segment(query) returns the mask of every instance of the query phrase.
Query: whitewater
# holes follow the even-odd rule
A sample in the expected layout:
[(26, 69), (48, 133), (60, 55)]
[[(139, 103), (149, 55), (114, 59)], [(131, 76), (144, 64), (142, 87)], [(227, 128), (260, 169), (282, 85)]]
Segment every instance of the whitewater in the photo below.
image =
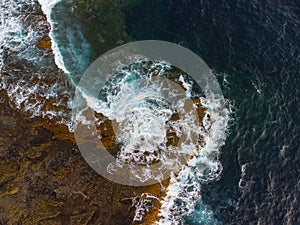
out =
[[(187, 164), (183, 166), (179, 174), (172, 176), (170, 184), (167, 188), (167, 195), (162, 201), (162, 206), (159, 215), (159, 220), (156, 224), (184, 224), (184, 217), (192, 213), (197, 203), (201, 202), (201, 184), (218, 180), (220, 178), (222, 170), (222, 165), (219, 160), (220, 149), (225, 142), (227, 136), (226, 132), (230, 118), (228, 110), (224, 109), (220, 106), (224, 100), (209, 90), (205, 90), (206, 94), (205, 98), (201, 98), (201, 102), (206, 109), (211, 119), (204, 119), (203, 126), (210, 132), (200, 134), (204, 137), (205, 145)], [(37, 2), (32, 0), (3, 0), (0, 4), (1, 11), (0, 14), (0, 70), (5, 72), (9, 66), (8, 57), (8, 53), (12, 54), (20, 63), (24, 61), (36, 68), (45, 68), (49, 63), (49, 59), (41, 50), (36, 47), (37, 35), (42, 35), (41, 31), (29, 26), (24, 27), (24, 22), (29, 15), (26, 14), (26, 7), (36, 8)], [(28, 74), (33, 74), (34, 78), (40, 79), (40, 82), (32, 83), (33, 78), (26, 80), (24, 74), (24, 79), (18, 70), (13, 71), (16, 77), (6, 76), (1, 77), (0, 89), (5, 89), (13, 106), (25, 112), (29, 112), (31, 117), (53, 118), (58, 117), (62, 118), (56, 122), (66, 124), (72, 133), (74, 130), (74, 125), (68, 112), (58, 111), (43, 111), (43, 106), (49, 98), (57, 99), (57, 104), (61, 104), (58, 98), (60, 92), (69, 92), (66, 90), (62, 91), (59, 83), (47, 84), (42, 83), (44, 74), (37, 69), (28, 71)], [(56, 66), (66, 75), (64, 78), (72, 76), (72, 72), (65, 67), (59, 44), (55, 40), (55, 23), (59, 23), (59, 21), (53, 21), (51, 16), (52, 8), (61, 0), (40, 0), (38, 1), (50, 27), (49, 35), (52, 40), (52, 50)], [(128, 132), (133, 135), (125, 148), (125, 152), (132, 152), (132, 143), (136, 144), (137, 140), (142, 135), (149, 135), (161, 143), (165, 143), (161, 136), (165, 131), (166, 127), (162, 127), (154, 132), (150, 132), (153, 127), (145, 127), (137, 134), (133, 129)], [(201, 212), (199, 212), (199, 221), (208, 224), (217, 224), (218, 222), (214, 217), (212, 209), (203, 203)], [(117, 104), (110, 108), (103, 105), (100, 111), (95, 105), (88, 105), (92, 108), (111, 116), (111, 119), (116, 119), (126, 125), (126, 121), (124, 118), (120, 119), (123, 115), (114, 114), (117, 109)], [(137, 119), (141, 120), (145, 115), (152, 124), (157, 124), (151, 113), (144, 106), (144, 112), (135, 107)], [(169, 118), (172, 112), (168, 108), (164, 108), (162, 114), (159, 114), (159, 119), (164, 122)], [(146, 92), (139, 92), (140, 95), (148, 94), (156, 99), (161, 98), (155, 93), (157, 87), (155, 85)], [(122, 101), (126, 100), (124, 92), (120, 92), (117, 101), (115, 96), (111, 96), (111, 101), (116, 101), (120, 105), (124, 106)], [(72, 99), (69, 99), (68, 105), (64, 105), (67, 109), (72, 107)], [(128, 140), (128, 136), (119, 136), (120, 141)], [(149, 143), (146, 143), (144, 147), (149, 149)], [(154, 138), (154, 133), (161, 134)], [(127, 102), (134, 106), (134, 102)], [(39, 100), (41, 96), (45, 100)], [(124, 125), (123, 130), (127, 128)]]

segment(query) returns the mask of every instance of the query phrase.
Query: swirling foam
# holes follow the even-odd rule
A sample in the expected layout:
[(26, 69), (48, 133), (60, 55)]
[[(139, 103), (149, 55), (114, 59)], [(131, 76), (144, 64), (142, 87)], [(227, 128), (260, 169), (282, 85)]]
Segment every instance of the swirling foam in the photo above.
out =
[[(31, 0), (23, 0), (17, 1), (5, 0), (0, 1), (0, 47), (0, 68), (1, 70), (5, 69), (5, 65), (10, 64), (14, 61), (19, 58), (24, 60), (33, 62), (35, 64), (39, 63), (42, 59), (41, 54), (38, 50), (36, 46), (36, 40), (37, 32), (27, 19), (27, 18), (31, 16), (30, 8), (35, 8), (35, 1)], [(9, 61), (4, 59), (9, 58)]]
[[(222, 169), (222, 165), (218, 158), (221, 146), (224, 145), (226, 137), (226, 132), (229, 120), (229, 113), (227, 109), (219, 111), (219, 105), (220, 103), (217, 96), (212, 95), (208, 95), (202, 102), (209, 112), (211, 122), (204, 120), (204, 126), (209, 128), (209, 132), (205, 137), (205, 146), (196, 157), (189, 161), (187, 165), (183, 167), (178, 176), (173, 176), (169, 185), (166, 196), (162, 202), (162, 206), (159, 215), (160, 219), (157, 224), (164, 225), (176, 225), (185, 224), (185, 217), (191, 214), (195, 209), (197, 202), (201, 201), (201, 183), (210, 182), (219, 179)], [(213, 221), (214, 225), (218, 222), (213, 217), (213, 212), (203, 204), (201, 205), (205, 210), (206, 216), (203, 216), (203, 223), (210, 224), (208, 221)]]
[[(116, 164), (110, 164), (107, 170), (112, 173), (117, 168), (122, 168), (123, 164), (128, 162), (132, 162), (131, 169), (131, 175), (144, 182), (150, 179), (159, 180), (161, 179), (152, 174), (150, 169), (145, 164), (151, 163), (159, 161), (163, 163), (160, 168), (161, 172), (166, 168), (180, 168), (183, 157), (187, 159), (197, 154), (201, 148), (201, 144), (199, 138), (204, 136), (206, 131), (203, 127), (199, 125), (199, 120), (196, 110), (196, 106), (191, 99), (191, 90), (192, 84), (185, 79), (183, 75), (178, 75), (177, 82), (181, 82), (182, 87), (177, 83), (166, 78), (163, 74), (170, 66), (162, 62), (154, 62), (148, 69), (148, 73), (146, 74), (138, 69), (126, 68), (123, 69), (109, 79), (100, 94), (100, 99), (88, 95), (82, 90), (82, 95), (85, 99), (86, 108), (82, 109), (90, 108), (99, 113), (101, 113), (109, 119), (118, 123), (118, 129), (116, 133), (116, 140), (121, 146), (117, 159)], [(167, 133), (171, 129), (179, 139), (178, 146), (168, 145)], [(75, 121), (87, 124), (91, 123), (88, 118), (84, 118), (83, 113), (76, 113)], [(145, 169), (143, 174), (137, 173), (136, 165), (143, 164)], [(180, 120), (171, 120), (171, 116), (176, 113), (179, 115)]]
[[(211, 124), (208, 119), (204, 121), (205, 128), (210, 131), (209, 134), (201, 133), (205, 138), (205, 146), (198, 155), (191, 160), (186, 167), (184, 166), (178, 176), (173, 176), (165, 199), (163, 200), (159, 224), (181, 224), (184, 216), (190, 214), (193, 210), (197, 201), (201, 200), (201, 182), (206, 182), (218, 179), (222, 170), (222, 166), (218, 160), (218, 156), (220, 148), (225, 140), (224, 131), (229, 120), (227, 112), (220, 112), (216, 111), (218, 103), (217, 99), (208, 96), (200, 101), (206, 106), (209, 112), (211, 119)], [(31, 62), (35, 65), (43, 62), (44, 58), (36, 46), (36, 32), (28, 27), (24, 27), (24, 21), (28, 15), (22, 13), (22, 7), (26, 6), (29, 7), (34, 5), (36, 1), (26, 0), (14, 1), (4, 0), (0, 4), (1, 11), (0, 14), (0, 70), (5, 70), (6, 64), (5, 60), (7, 50), (15, 54), (16, 57)], [(44, 102), (32, 101), (32, 95), (35, 100), (42, 95), (45, 99), (58, 96), (56, 91), (47, 91), (56, 88), (40, 82), (36, 83), (20, 81), (21, 77), (16, 77), (17, 82), (11, 82), (1, 77), (1, 89), (6, 89), (11, 100), (16, 108), (20, 108), (24, 107), (24, 111), (29, 111), (34, 116), (47, 116), (52, 118), (59, 113), (55, 111), (42, 112), (42, 107)], [(51, 17), (51, 9), (60, 0), (39, 0), (43, 11), (46, 15), (48, 22), (54, 27)], [(52, 45), (53, 52), (55, 56), (55, 62), (59, 68), (66, 72), (68, 72), (64, 65), (62, 57), (54, 39)], [(89, 106), (95, 107), (97, 104), (87, 96), (86, 97), (90, 102)], [(146, 112), (152, 122), (151, 115), (146, 111), (139, 110), (137, 116)], [(167, 108), (162, 117), (168, 117), (170, 113)], [(116, 109), (113, 107), (109, 109), (112, 116)], [(141, 134), (132, 133), (134, 140)], [(19, 76), (20, 72), (17, 68), (14, 72)], [(120, 119), (120, 115), (115, 115), (115, 119)], [(157, 92), (148, 94), (154, 94), (157, 99)], [(49, 34), (52, 37), (53, 28)], [(161, 131), (167, 128), (162, 127)], [(125, 139), (121, 136), (120, 140)], [(63, 122), (67, 123), (67, 119)], [(109, 113), (106, 108), (106, 113)], [(102, 104), (102, 111), (104, 109)], [(35, 74), (39, 77), (42, 76)]]
[[(38, 47), (38, 40), (44, 36), (49, 30), (49, 25), (45, 18), (41, 13), (39, 4), (33, 0), (20, 0), (16, 1), (4, 0), (0, 2), (0, 69), (1, 73), (0, 80), (0, 89), (5, 90), (9, 98), (11, 106), (20, 110), (32, 117), (40, 116), (44, 118), (48, 118), (52, 119), (57, 116), (67, 116), (63, 110), (56, 111), (51, 109), (47, 110), (45, 104), (50, 98), (53, 105), (57, 106), (62, 105), (66, 105), (62, 100), (58, 98), (63, 96), (67, 92), (62, 85), (64, 81), (62, 73), (58, 72), (53, 60), (51, 52)], [(50, 8), (45, 7), (49, 13)], [(53, 0), (52, 5), (56, 4)], [(52, 43), (54, 47), (56, 43)]]

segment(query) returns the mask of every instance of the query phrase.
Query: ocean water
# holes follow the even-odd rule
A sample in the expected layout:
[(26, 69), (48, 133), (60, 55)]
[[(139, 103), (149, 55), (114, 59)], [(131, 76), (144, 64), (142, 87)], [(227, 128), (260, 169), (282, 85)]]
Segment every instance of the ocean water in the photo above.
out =
[[(299, 209), (300, 169), (299, 163), (300, 148), (300, 3), (294, 0), (250, 1), (156, 0), (122, 1), (116, 2), (116, 6), (108, 6), (100, 1), (39, 1), (41, 8), (36, 1), (1, 1), (1, 25), (0, 36), (1, 50), (0, 69), (8, 68), (9, 57), (35, 71), (37, 76), (44, 76), (38, 68), (57, 65), (66, 75), (66, 79), (76, 86), (82, 74), (93, 60), (106, 51), (129, 41), (153, 39), (174, 42), (188, 48), (200, 56), (214, 72), (220, 84), (227, 103), (227, 113), (219, 119), (221, 126), (215, 125), (213, 130), (217, 136), (219, 131), (226, 132), (221, 142), (209, 144), (203, 153), (217, 152), (215, 159), (199, 157), (201, 162), (208, 162), (201, 167), (186, 166), (178, 177), (173, 177), (168, 192), (168, 196), (163, 203), (160, 224), (289, 224), (300, 224), (300, 213)], [(34, 35), (43, 33), (33, 28), (24, 31), (23, 21), (27, 6), (44, 12), (51, 27), (50, 35), (53, 40), (54, 62), (42, 54), (44, 53), (32, 45)], [(52, 88), (53, 92), (46, 92), (50, 87), (36, 86), (30, 93), (24, 92), (30, 83), (20, 83), (19, 78), (13, 82), (3, 79), (0, 87), (10, 91), (12, 102), (19, 102), (16, 107), (30, 104), (26, 101), (32, 94), (43, 93), (43, 96), (56, 97), (57, 88)], [(40, 116), (42, 102), (32, 106), (34, 116)], [(211, 100), (207, 105), (213, 107)]]
[(178, 1), (174, 1), (144, 1), (138, 6), (126, 9), (127, 27), (128, 34), (136, 40), (149, 39), (160, 39), (175, 42), (187, 47), (199, 54), (214, 71), (220, 82), (225, 97), (230, 103), (234, 119), (231, 124), (229, 135), (221, 151), (221, 159), (223, 170), (220, 180), (202, 185), (202, 199), (197, 204), (194, 212), (186, 217), (185, 224), (217, 224), (216, 220), (224, 224), (299, 224), (299, 140), (300, 120), (299, 115), (300, 51), (300, 6), (298, 1)]

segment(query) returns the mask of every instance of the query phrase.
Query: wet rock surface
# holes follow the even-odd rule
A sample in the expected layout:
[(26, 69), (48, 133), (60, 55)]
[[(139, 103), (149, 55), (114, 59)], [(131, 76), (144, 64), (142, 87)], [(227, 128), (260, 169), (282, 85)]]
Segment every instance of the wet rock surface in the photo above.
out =
[[(32, 30), (36, 33), (34, 50), (38, 49), (39, 58), (46, 59), (39, 64), (34, 65), (28, 60), (20, 59), (13, 53), (8, 54), (10, 49), (5, 50), (6, 57), (3, 69), (0, 73), (1, 80), (7, 84), (0, 89), (0, 224), (22, 224), (26, 225), (43, 224), (100, 225), (153, 224), (157, 219), (161, 199), (165, 196), (165, 189), (170, 181), (166, 180), (161, 184), (142, 187), (131, 187), (118, 184), (104, 178), (95, 172), (85, 161), (78, 150), (73, 133), (69, 132), (68, 127), (60, 122), (62, 118), (53, 116), (48, 112), (55, 111), (62, 117), (67, 116), (70, 110), (66, 107), (68, 99), (72, 96), (65, 94), (67, 89), (71, 88), (63, 74), (55, 66), (51, 49), (51, 41), (48, 35), (50, 27), (41, 11), (40, 6), (36, 3), (33, 8), (28, 7), (23, 11), (24, 16), (23, 21), (28, 30)], [(89, 41), (97, 43), (95, 44), (102, 53), (113, 46), (122, 44), (128, 38), (122, 23), (123, 15), (119, 9), (108, 4), (106, 7), (117, 16), (118, 29), (122, 31), (112, 39), (106, 33), (88, 36)], [(113, 155), (117, 153), (117, 146), (113, 146), (114, 134), (109, 128), (103, 138), (107, 146), (112, 146), (110, 150)], [(31, 103), (34, 106), (40, 106), (40, 114), (33, 116), (30, 107)], [(49, 98), (44, 97), (50, 92), (55, 85), (55, 95)], [(37, 88), (36, 92), (20, 93), (20, 91), (33, 89)], [(78, 10), (85, 6), (85, 2), (79, 1), (82, 5), (78, 4)], [(169, 145), (177, 145), (176, 137), (173, 133), (174, 142)], [(105, 24), (110, 22), (110, 17), (103, 19)], [(22, 95), (26, 97), (26, 101), (22, 101), (18, 98)], [(45, 95), (35, 95), (39, 92), (47, 91)], [(203, 110), (199, 107), (198, 114), (202, 114)], [(7, 91), (10, 86), (16, 88), (11, 90)], [(111, 30), (108, 25), (107, 30)], [(103, 125), (108, 127), (108, 123)]]
[(64, 125), (56, 125), (56, 129), (49, 128), (46, 121), (40, 118), (31, 119), (23, 118), (22, 114), (9, 106), (7, 97), (3, 91), (0, 96), (6, 100), (1, 104), (0, 119), (0, 208), (0, 218), (2, 224), (131, 224), (134, 216), (135, 208), (132, 201), (121, 201), (125, 198), (132, 198), (148, 192), (159, 197), (161, 193), (159, 184), (146, 187), (136, 188), (120, 185), (105, 179), (92, 170), (82, 157), (70, 133), (64, 136), (58, 130), (66, 131)]
[[(81, 155), (76, 145), (73, 134), (69, 132), (65, 125), (57, 124), (54, 119), (31, 118), (27, 115), (12, 108), (9, 99), (4, 90), (0, 92), (2, 100), (0, 114), (0, 218), (3, 224), (133, 224), (153, 224), (156, 220), (160, 205), (159, 200), (165, 196), (165, 188), (168, 184), (168, 180), (161, 184), (142, 187), (131, 187), (118, 184), (104, 178), (91, 169)], [(107, 134), (108, 144), (113, 134)], [(49, 106), (50, 110), (51, 104), (46, 102)]]

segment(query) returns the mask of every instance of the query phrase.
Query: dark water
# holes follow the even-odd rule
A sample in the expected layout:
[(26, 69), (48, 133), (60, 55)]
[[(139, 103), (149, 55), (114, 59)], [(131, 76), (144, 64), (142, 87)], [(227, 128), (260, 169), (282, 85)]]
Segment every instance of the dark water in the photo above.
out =
[[(300, 213), (299, 209), (300, 171), (299, 161), (300, 157), (300, 87), (300, 1), (206, 1), (180, 0), (164, 1), (154, 0), (150, 1), (144, 0), (138, 6), (125, 8), (127, 32), (133, 40), (156, 39), (178, 43), (199, 54), (219, 78), (225, 96), (234, 106), (234, 121), (230, 129), (230, 134), (223, 149), (221, 158), (224, 168), (222, 178), (217, 182), (203, 186), (203, 200), (213, 207), (216, 217), (225, 224), (300, 224)], [(187, 219), (187, 224), (201, 224), (196, 213)], [(242, 165), (245, 165), (245, 173), (239, 186)]]
[[(300, 157), (300, 41), (300, 2), (296, 0), (240, 1), (227, 0), (222, 1), (184, 0), (141, 0), (134, 4), (124, 5), (121, 11), (110, 9), (111, 14), (117, 16), (100, 19), (105, 13), (100, 10), (102, 6), (91, 6), (91, 12), (79, 7), (68, 19), (59, 22), (59, 30), (69, 24), (67, 35), (58, 35), (57, 39), (67, 45), (74, 43), (87, 43), (89, 52), (74, 52), (72, 56), (62, 51), (65, 60), (71, 59), (65, 66), (74, 71), (84, 71), (95, 56), (124, 42), (151, 39), (168, 41), (180, 44), (190, 49), (202, 57), (218, 77), (225, 97), (233, 107), (233, 120), (226, 143), (222, 150), (221, 160), (224, 167), (223, 175), (219, 181), (203, 185), (202, 193), (204, 202), (211, 206), (218, 220), (226, 224), (300, 224), (300, 213), (299, 209), (300, 169), (299, 161)], [(60, 18), (71, 10), (68, 2), (57, 4), (53, 11), (54, 17)], [(209, 224), (201, 221), (197, 214), (201, 209), (200, 205), (194, 214), (186, 218), (186, 224)], [(102, 27), (111, 31), (116, 28), (116, 35), (107, 36)], [(121, 21), (120, 17), (125, 20), (125, 27), (114, 21)], [(96, 16), (86, 17), (90, 19), (82, 21), (89, 13)], [(81, 64), (74, 64), (74, 56)], [(104, 39), (107, 45), (99, 45)], [(108, 26), (109, 20), (113, 24)], [(83, 45), (79, 48), (87, 49)], [(244, 172), (240, 172), (243, 166)]]

